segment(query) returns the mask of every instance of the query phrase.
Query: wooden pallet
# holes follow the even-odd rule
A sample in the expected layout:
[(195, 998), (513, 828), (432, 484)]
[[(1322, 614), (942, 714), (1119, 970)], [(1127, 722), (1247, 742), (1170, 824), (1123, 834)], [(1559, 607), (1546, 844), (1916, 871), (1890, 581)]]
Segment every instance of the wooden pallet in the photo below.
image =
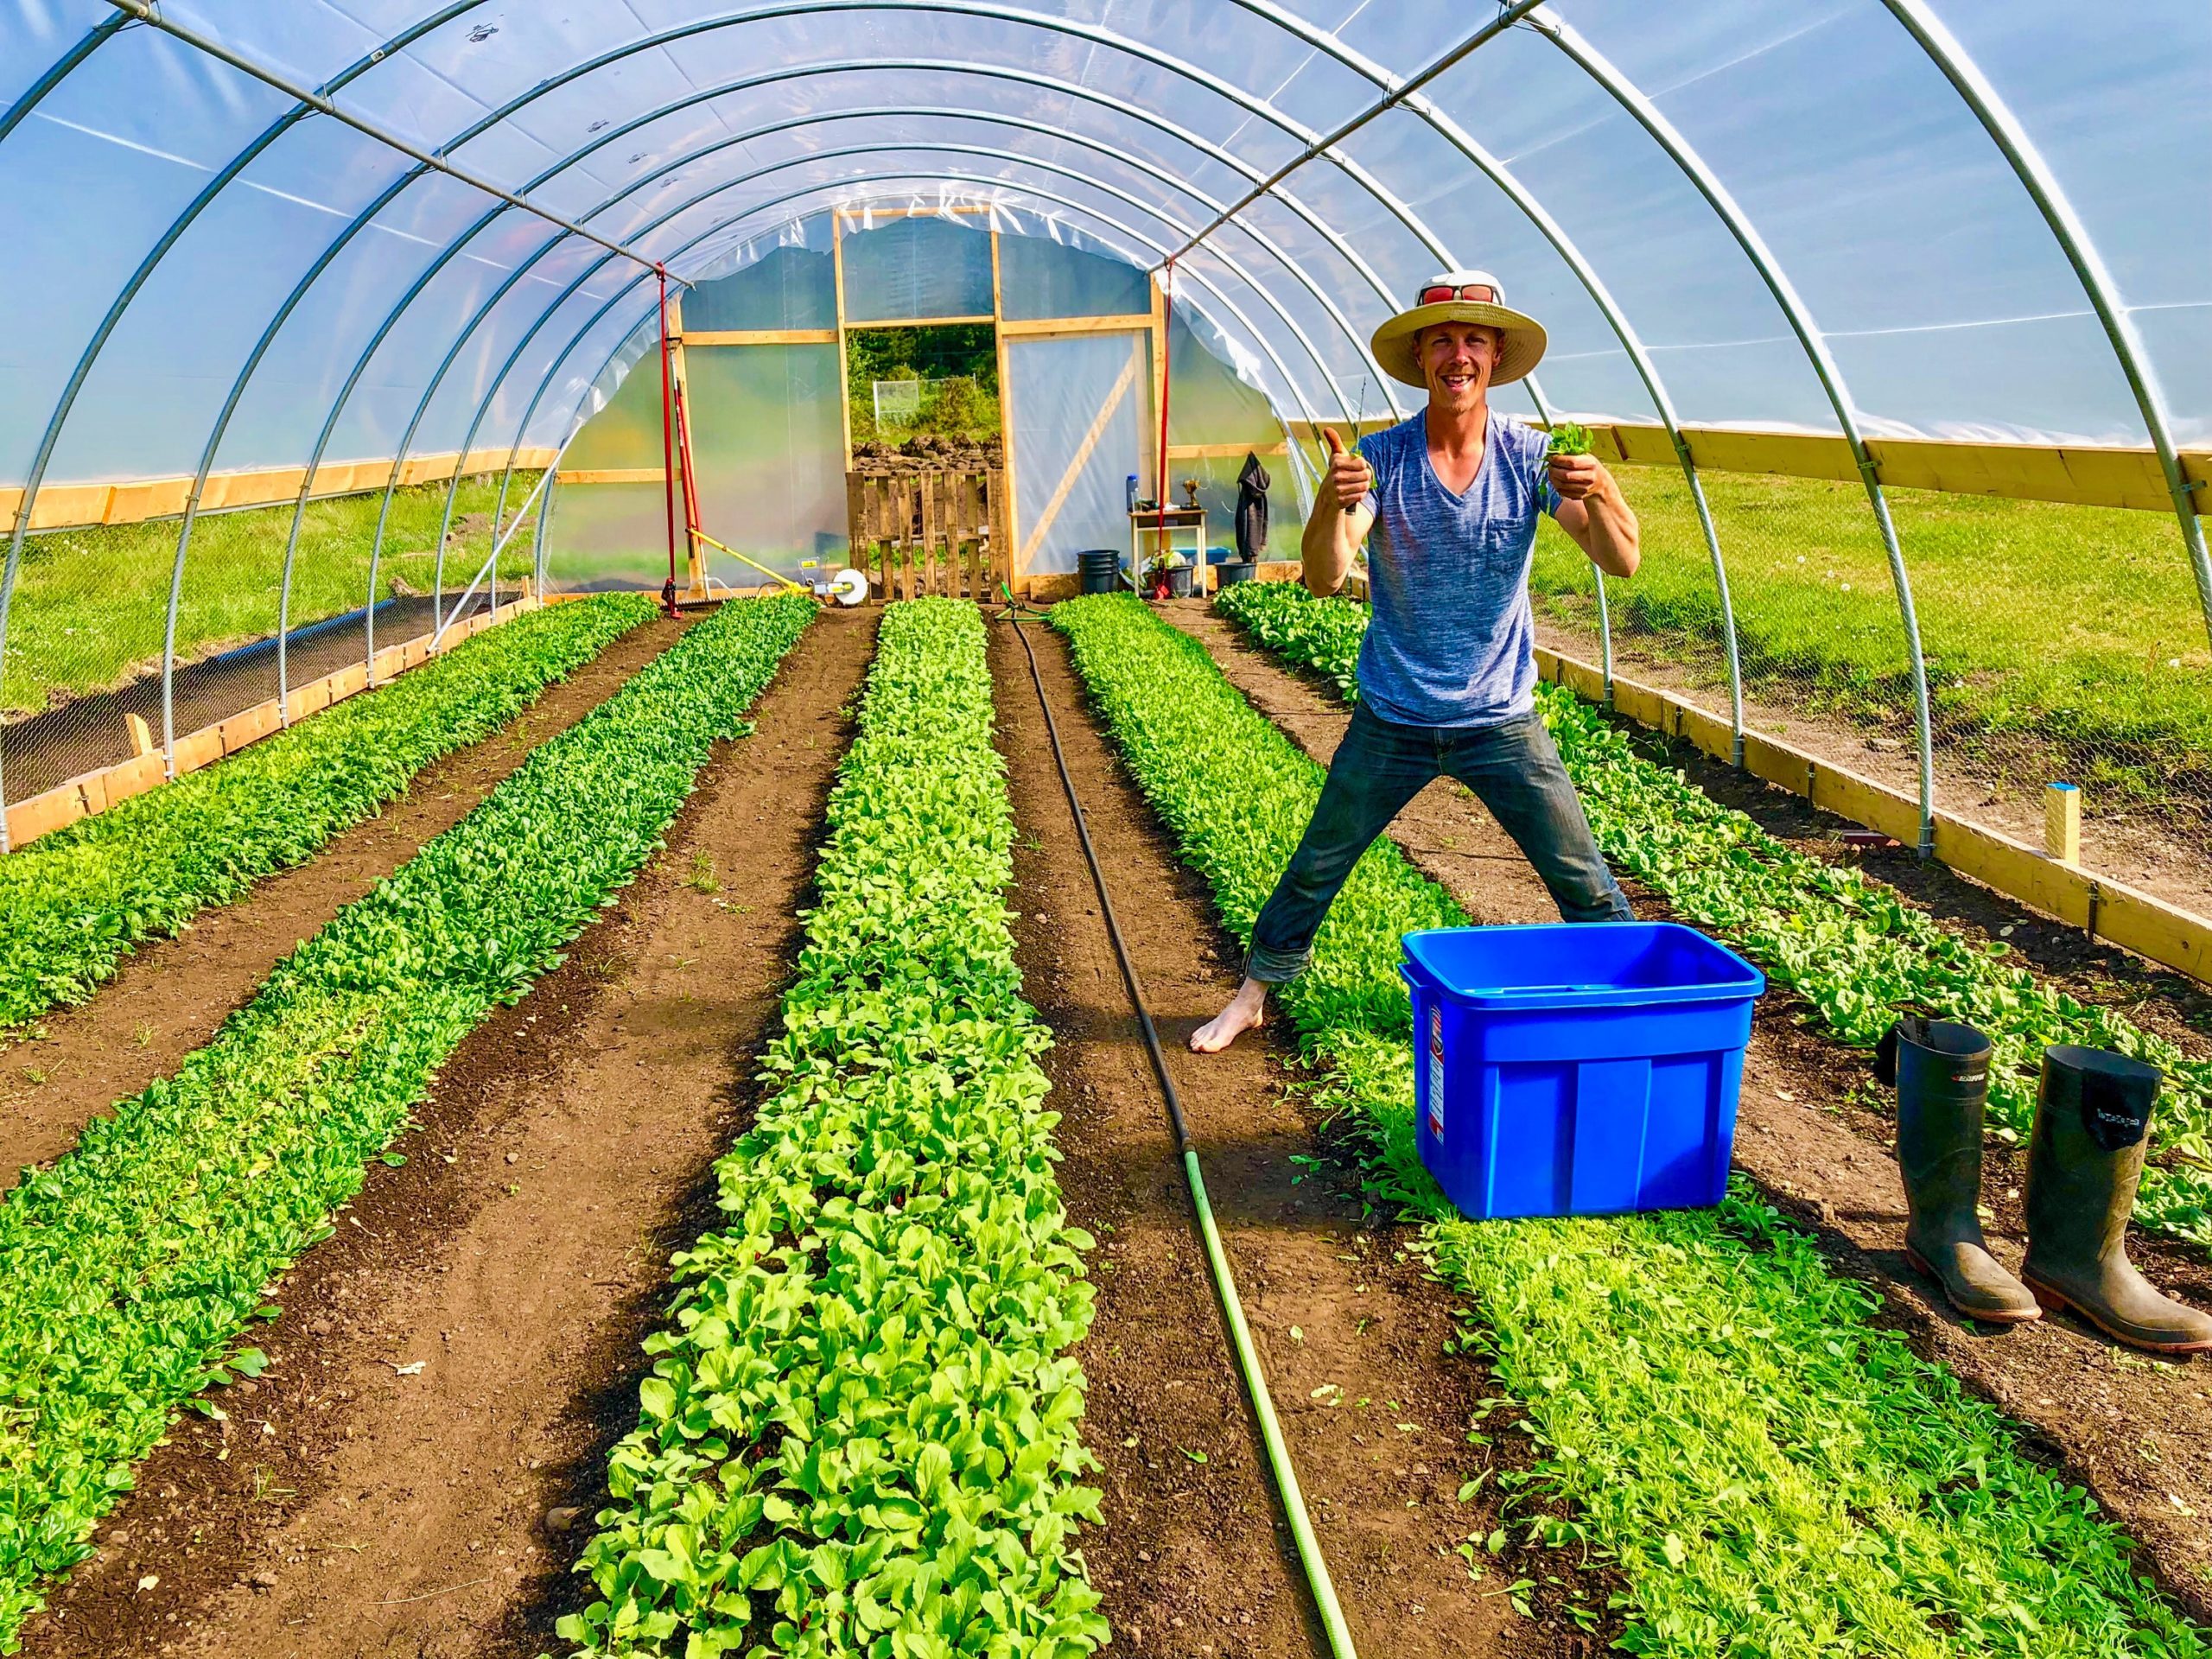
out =
[(872, 597), (882, 601), (932, 595), (988, 601), (1011, 577), (1001, 469), (931, 471), (887, 476), (848, 472), (847, 490), (852, 564), (869, 574)]

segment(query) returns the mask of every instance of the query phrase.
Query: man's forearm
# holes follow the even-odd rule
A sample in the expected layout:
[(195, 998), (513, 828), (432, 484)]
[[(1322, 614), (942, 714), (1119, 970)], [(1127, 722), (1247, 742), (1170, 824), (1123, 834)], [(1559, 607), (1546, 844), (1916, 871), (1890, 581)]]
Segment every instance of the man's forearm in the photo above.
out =
[(1317, 495), (1301, 537), (1301, 582), (1307, 590), (1319, 598), (1332, 594), (1342, 586), (1357, 549), (1355, 517), (1323, 495)]
[(1601, 485), (1581, 502), (1587, 516), (1584, 548), (1594, 564), (1607, 575), (1622, 578), (1632, 576), (1640, 562), (1638, 520), (1609, 472)]

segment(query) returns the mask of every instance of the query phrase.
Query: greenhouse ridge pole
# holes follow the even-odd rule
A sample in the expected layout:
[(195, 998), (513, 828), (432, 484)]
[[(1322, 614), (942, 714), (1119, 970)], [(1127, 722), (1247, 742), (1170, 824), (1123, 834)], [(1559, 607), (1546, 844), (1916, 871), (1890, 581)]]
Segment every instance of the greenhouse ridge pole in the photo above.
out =
[(2168, 419), (2163, 391), (2128, 309), (2120, 302), (2112, 274), (2055, 174), (2010, 107), (1968, 53), (1923, 0), (1883, 0), (1886, 7), (1940, 68), (2017, 174), (2082, 286), (2133, 393), (2158, 456), (2192, 567), (2209, 638), (2212, 638), (2212, 563), (2191, 485), (2182, 470)]
[(1924, 859), (1934, 852), (1934, 773), (1928, 680), (1922, 639), (1909, 575), (1878, 469), (1864, 439), (1841, 372), (1795, 286), (1748, 216), (1695, 149), (1642, 91), (1567, 23), (1548, 16), (1533, 25), (1610, 93), (1665, 150), (1723, 221), (1780, 307), (1824, 389), (1851, 449), (1886, 553), (1906, 641), (1916, 712), (1921, 819), (1918, 851)]
[(1543, 3), (1543, 0), (1512, 0), (1483, 27), (1406, 79), (1388, 86), (1383, 96), (1344, 123), (1318, 138), (1191, 236), (1169, 258), (1182, 257), (1302, 166), (1323, 154), (1408, 99)]
[(165, 18), (152, 0), (108, 0), (110, 3), (135, 20), (176, 39), (297, 100), (309, 110), (324, 114), (427, 167), (544, 220), (568, 233), (579, 236), (650, 268), (654, 261), (626, 245), (610, 239), (473, 173), (455, 166), (437, 153), (423, 149), (376, 123), (343, 110), (326, 95), (299, 85), (276, 71), (225, 46), (200, 32)]

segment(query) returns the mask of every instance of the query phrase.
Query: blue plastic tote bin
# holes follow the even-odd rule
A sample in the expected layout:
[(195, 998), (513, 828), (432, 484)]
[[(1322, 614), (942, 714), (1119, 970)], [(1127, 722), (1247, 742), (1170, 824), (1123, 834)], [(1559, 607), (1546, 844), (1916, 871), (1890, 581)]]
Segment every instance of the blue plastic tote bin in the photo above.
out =
[(1402, 971), (1411, 988), (1416, 1039), (1417, 1141), (1422, 1160), (1453, 1205), (1474, 1218), (1603, 1213), (1715, 1205), (1725, 1192), (1751, 1009), (1765, 984), (1758, 969), (1693, 929), (1674, 924), (1623, 923), (1427, 930), (1404, 935)]

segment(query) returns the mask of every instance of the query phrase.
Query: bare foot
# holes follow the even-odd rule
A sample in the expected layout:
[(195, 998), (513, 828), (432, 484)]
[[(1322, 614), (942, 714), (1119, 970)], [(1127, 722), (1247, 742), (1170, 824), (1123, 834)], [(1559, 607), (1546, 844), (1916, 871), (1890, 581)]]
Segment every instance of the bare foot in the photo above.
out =
[(1189, 1046), (1195, 1053), (1214, 1053), (1226, 1049), (1244, 1032), (1260, 1025), (1263, 1018), (1266, 986), (1262, 982), (1247, 977), (1230, 1003), (1216, 1017), (1192, 1034)]

